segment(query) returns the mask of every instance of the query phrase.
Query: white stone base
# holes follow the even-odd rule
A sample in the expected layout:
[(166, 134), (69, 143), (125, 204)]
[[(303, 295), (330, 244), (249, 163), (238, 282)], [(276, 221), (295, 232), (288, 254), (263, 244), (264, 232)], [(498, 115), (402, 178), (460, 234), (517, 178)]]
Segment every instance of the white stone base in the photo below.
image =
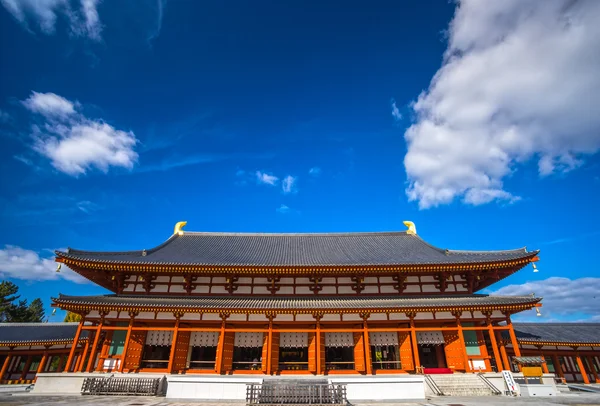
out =
[[(167, 385), (166, 397), (173, 399), (219, 400), (230, 401), (246, 401), (246, 384), (261, 384), (264, 379), (325, 379), (330, 383), (347, 385), (347, 397), (349, 401), (389, 401), (407, 399), (425, 399), (424, 377), (420, 375), (399, 374), (382, 376), (329, 376), (287, 375), (279, 377), (275, 376), (237, 375), (232, 376), (204, 375), (166, 375)], [(32, 394), (66, 394), (79, 395), (85, 377), (107, 377), (113, 374), (99, 373), (42, 373), (37, 375), (37, 379)], [(165, 375), (158, 373), (121, 374), (115, 373), (114, 377), (140, 377), (157, 378)]]
[[(406, 399), (425, 399), (423, 376), (401, 374), (403, 375), (377, 376), (332, 376), (284, 375), (279, 379), (327, 379), (330, 383), (347, 385), (347, 397), (349, 401), (359, 401), (369, 400), (382, 401)], [(186, 375), (167, 375), (168, 387), (166, 397), (176, 399), (218, 400), (237, 401), (246, 401), (246, 385), (251, 383), (258, 384), (262, 383), (265, 378), (272, 380), (280, 377), (250, 376), (246, 377), (242, 376)]]
[(378, 376), (328, 377), (330, 382), (336, 384), (347, 384), (347, 397), (350, 402), (355, 401), (388, 401), (408, 399), (425, 399), (425, 394), (424, 375), (417, 375), (399, 374), (401, 375)]
[(37, 375), (37, 379), (31, 394), (51, 394), (80, 395), (84, 379), (88, 377), (108, 377), (112, 375), (116, 377), (129, 377), (152, 378), (160, 378), (166, 374), (138, 373), (140, 374), (123, 374), (117, 373), (113, 374), (107, 373), (41, 373)]
[(204, 375), (167, 375), (167, 390), (166, 397), (176, 399), (220, 400), (235, 401), (245, 401), (246, 397), (246, 384), (259, 384), (263, 382), (263, 377), (226, 376)]

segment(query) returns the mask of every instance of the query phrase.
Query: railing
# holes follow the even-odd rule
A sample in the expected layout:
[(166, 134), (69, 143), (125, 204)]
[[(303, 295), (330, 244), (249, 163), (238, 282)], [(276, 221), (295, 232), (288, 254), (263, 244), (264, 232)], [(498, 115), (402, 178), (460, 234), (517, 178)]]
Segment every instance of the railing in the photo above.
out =
[(233, 370), (260, 370), (262, 365), (263, 364), (259, 361), (233, 361), (232, 366)]
[(297, 404), (320, 405), (347, 405), (346, 389), (346, 385), (336, 384), (247, 384), (246, 405), (254, 405), (258, 404), (265, 405)]
[(492, 382), (481, 373), (478, 373), (479, 378), (485, 383), (495, 396), (496, 395), (501, 395), (502, 393)]
[(99, 377), (95, 377), (85, 378), (81, 390), (81, 395), (126, 395), (149, 396), (158, 396), (162, 386), (161, 383), (164, 378), (136, 378), (138, 377), (115, 378), (112, 374), (109, 378)]
[(211, 370), (215, 368), (215, 361), (195, 361), (191, 360), (189, 369), (202, 369)]
[(291, 361), (293, 362), (279, 362), (279, 370), (308, 370), (308, 362), (297, 362)]
[(168, 366), (169, 360), (155, 360), (147, 359), (141, 361), (141, 367), (144, 368), (167, 368)]
[(384, 370), (387, 369), (401, 369), (401, 362), (399, 361), (376, 361), (372, 363), (373, 370), (374, 369)]
[(439, 387), (431, 376), (425, 373), (424, 378), (425, 376), (425, 381), (432, 391), (438, 396), (444, 396), (443, 392)]
[(333, 362), (326, 362), (325, 366), (326, 370), (354, 370), (355, 366), (355, 362), (353, 361), (337, 361)]

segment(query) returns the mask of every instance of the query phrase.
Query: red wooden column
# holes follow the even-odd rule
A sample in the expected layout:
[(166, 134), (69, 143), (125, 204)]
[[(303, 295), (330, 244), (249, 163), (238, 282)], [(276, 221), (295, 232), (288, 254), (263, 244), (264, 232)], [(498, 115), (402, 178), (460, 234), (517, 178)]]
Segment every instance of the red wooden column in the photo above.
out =
[[(0, 372), (0, 383), (3, 379), (4, 381), (4, 375), (5, 375), (12, 360), (12, 355), (9, 353), (6, 358), (3, 364), (2, 368)], [(12, 350), (12, 348), (9, 349)]]
[(33, 358), (30, 354), (27, 358), (27, 359), (20, 377), (19, 380), (24, 380), (29, 371), (29, 369)]
[(509, 328), (509, 333), (511, 341), (513, 347), (513, 351), (517, 357), (521, 357), (521, 354), (519, 346), (510, 317), (510, 315), (507, 315), (506, 318), (507, 325)]
[(590, 367), (590, 369), (594, 378), (595, 383), (600, 383), (600, 379), (595, 369), (593, 356), (589, 356), (587, 357), (586, 358), (587, 362)]
[(85, 315), (83, 315), (81, 320), (78, 326), (69, 355), (67, 359), (66, 366), (65, 370), (62, 372), (71, 372), (71, 366), (74, 356), (75, 353), (78, 346), (79, 340), (81, 333), (82, 328), (85, 322)]
[(507, 370), (511, 371), (511, 366), (509, 362), (506, 350), (506, 345), (501, 335), (501, 331), (498, 331), (496, 337), (498, 343), (499, 341), (499, 347), (502, 360), (504, 365), (504, 369)]
[(316, 342), (316, 351), (315, 355), (316, 359), (316, 373), (317, 375), (321, 374), (322, 369), (321, 360), (321, 335), (320, 322), (321, 316), (320, 316), (316, 318), (316, 333), (315, 331), (316, 337), (315, 336)]
[(367, 320), (370, 316), (369, 314), (361, 315), (363, 319), (363, 326), (364, 344), (365, 358), (366, 374), (371, 376), (372, 372), (371, 351), (370, 349), (369, 334)]
[(420, 373), (419, 372), (421, 368), (419, 356), (418, 351), (417, 339), (416, 334), (414, 319), (416, 317), (416, 313), (412, 312), (410, 313), (406, 313), (407, 317), (409, 317), (410, 323), (410, 330), (412, 349), (414, 364), (416, 373)]
[(565, 379), (563, 371), (559, 361), (558, 356), (554, 355), (552, 357), (555, 370), (555, 371), (559, 376), (561, 378), (564, 380)]
[(105, 318), (108, 313), (106, 312), (101, 312), (100, 315), (101, 318), (97, 327), (93, 345), (91, 349), (87, 367), (87, 372), (91, 372), (93, 371), (96, 355), (98, 345), (102, 330), (103, 323)]
[(579, 352), (576, 352), (576, 357), (575, 355), (576, 361), (583, 379), (585, 384), (589, 384), (590, 382), (587, 374), (585, 370), (584, 365), (581, 359)]
[(462, 315), (462, 311), (455, 311), (451, 313), (456, 319), (457, 332), (462, 350), (464, 359), (465, 372), (471, 371), (471, 369), (466, 348), (462, 326), (460, 318)]
[(273, 325), (273, 321), (272, 323), (273, 317), (269, 317), (268, 342), (268, 351), (267, 368), (267, 372), (266, 370), (267, 375), (273, 374), (272, 373), (272, 353)]
[(499, 353), (494, 330), (491, 319), (491, 312), (486, 314), (488, 331), (490, 338), (492, 348), (497, 367), (499, 369), (498, 372), (504, 369), (502, 364), (502, 360)]
[(225, 319), (222, 320), (222, 321), (218, 344), (217, 345), (217, 351), (216, 356), (215, 371), (218, 375), (222, 373), (223, 359), (223, 355), (225, 335)]
[(122, 356), (118, 371), (122, 373), (124, 368), (126, 356), (128, 348), (135, 316), (137, 316), (138, 312), (129, 312), (129, 316), (130, 318), (123, 350), (122, 352)]
[(549, 373), (549, 370), (544, 356), (541, 352), (541, 346), (538, 346), (538, 350), (540, 351), (540, 355), (543, 361), (542, 365), (542, 369), (543, 373)]
[[(46, 351), (43, 352), (42, 358), (38, 366), (38, 368), (36, 372), (36, 374), (42, 373), (44, 370), (48, 357), (48, 352)], [(46, 349), (48, 348), (47, 346)]]
[(90, 345), (90, 338), (88, 334), (88, 338), (85, 345), (81, 355), (81, 360), (76, 370), (76, 372), (82, 372), (85, 366), (85, 361)]
[(168, 373), (172, 373), (173, 372), (173, 368), (175, 356), (175, 352), (177, 340), (177, 338), (179, 331), (180, 318), (182, 317), (182, 313), (174, 313), (175, 319), (176, 319), (174, 328), (173, 333), (172, 342), (169, 361), (168, 366)]

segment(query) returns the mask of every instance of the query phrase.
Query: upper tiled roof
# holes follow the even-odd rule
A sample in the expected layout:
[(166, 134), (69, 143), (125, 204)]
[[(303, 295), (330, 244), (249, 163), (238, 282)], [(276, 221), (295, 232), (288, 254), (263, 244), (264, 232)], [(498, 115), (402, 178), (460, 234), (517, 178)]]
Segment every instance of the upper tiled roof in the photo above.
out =
[(519, 341), (535, 342), (578, 343), (591, 343), (600, 344), (600, 323), (513, 323), (516, 336)]
[(57, 252), (58, 256), (76, 260), (109, 263), (160, 265), (237, 266), (309, 266), (430, 265), (485, 263), (530, 258), (536, 255), (537, 251), (527, 251), (526, 248), (500, 251), (462, 251), (442, 249), (432, 246), (416, 235), (403, 232), (357, 233), (301, 234), (213, 233), (186, 232), (182, 235), (175, 234), (162, 244), (154, 248), (144, 250), (120, 252), (95, 252), (70, 249), (66, 252)]
[[(61, 342), (73, 341), (79, 322), (58, 322), (56, 323), (0, 323), (0, 346), (7, 344), (21, 343), (26, 344), (26, 343)], [(87, 331), (82, 331), (81, 338), (87, 337)]]
[(111, 306), (131, 308), (149, 307), (169, 309), (206, 309), (244, 312), (253, 310), (303, 312), (301, 311), (326, 310), (338, 311), (342, 309), (419, 309), (452, 308), (523, 305), (535, 304), (542, 299), (529, 296), (493, 296), (477, 295), (406, 297), (354, 297), (350, 298), (334, 297), (243, 297), (229, 296), (225, 297), (187, 296), (150, 296), (128, 295), (72, 296), (61, 295), (53, 301), (59, 305), (94, 306), (94, 307)]

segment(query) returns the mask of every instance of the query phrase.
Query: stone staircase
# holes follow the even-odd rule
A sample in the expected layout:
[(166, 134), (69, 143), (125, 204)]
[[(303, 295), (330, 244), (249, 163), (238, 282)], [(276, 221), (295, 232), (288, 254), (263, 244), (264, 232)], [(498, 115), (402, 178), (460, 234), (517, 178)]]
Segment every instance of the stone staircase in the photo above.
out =
[(491, 396), (495, 395), (491, 388), (476, 374), (462, 373), (456, 373), (454, 374), (434, 374), (429, 376), (437, 385), (444, 395), (449, 396)]

